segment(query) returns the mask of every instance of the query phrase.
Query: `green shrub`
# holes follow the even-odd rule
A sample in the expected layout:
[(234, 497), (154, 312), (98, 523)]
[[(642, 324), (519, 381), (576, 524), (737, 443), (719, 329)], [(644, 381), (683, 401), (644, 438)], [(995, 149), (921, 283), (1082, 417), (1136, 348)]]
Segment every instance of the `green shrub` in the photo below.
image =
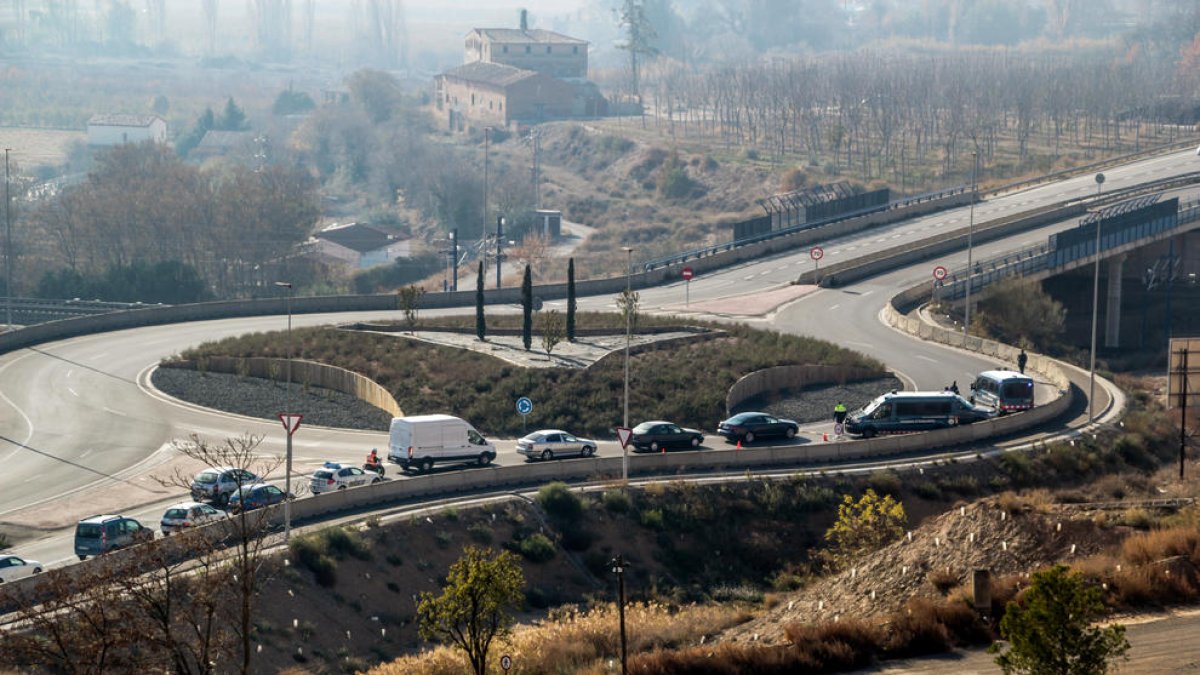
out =
[(534, 563), (543, 563), (553, 559), (556, 553), (554, 544), (544, 535), (540, 533), (535, 533), (523, 539), (519, 542), (517, 547), (522, 556)]
[(639, 521), (641, 525), (650, 529), (661, 530), (664, 528), (664, 517), (662, 509), (644, 509), (639, 515)]
[(553, 482), (542, 486), (537, 492), (537, 500), (540, 506), (553, 518), (563, 523), (573, 523), (579, 519), (583, 511), (583, 502), (564, 482)]
[(493, 533), (490, 526), (484, 522), (476, 522), (469, 525), (467, 531), (471, 539), (482, 545), (487, 545), (491, 543), (493, 538)]
[(344, 559), (348, 556), (361, 560), (369, 560), (371, 556), (370, 545), (356, 532), (343, 527), (329, 527), (314, 533), (325, 540), (327, 552), (339, 559)]
[(621, 489), (605, 490), (602, 496), (602, 502), (606, 510), (616, 513), (626, 513), (630, 511), (632, 504), (630, 497)]

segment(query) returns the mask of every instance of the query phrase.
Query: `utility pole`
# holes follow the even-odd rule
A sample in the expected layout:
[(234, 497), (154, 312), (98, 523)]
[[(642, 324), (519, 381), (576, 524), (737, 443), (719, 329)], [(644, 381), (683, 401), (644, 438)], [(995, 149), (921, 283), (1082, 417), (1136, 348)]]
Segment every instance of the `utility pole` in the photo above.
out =
[(540, 132), (535, 127), (530, 133), (532, 144), (533, 159), (532, 170), (532, 181), (535, 194), (534, 204), (536, 209), (541, 209), (540, 194)]
[(1181, 420), (1179, 455), (1179, 479), (1184, 479), (1184, 467), (1187, 436), (1187, 414), (1188, 378), (1189, 374), (1188, 369), (1188, 351), (1185, 347), (1181, 352), (1181, 362), (1180, 366), (1181, 380), (1181, 394), (1180, 398)]
[(975, 204), (977, 197), (977, 184), (978, 150), (972, 152), (973, 165), (972, 170), (972, 178), (971, 199), (969, 213), (968, 248), (965, 309), (963, 332), (965, 337), (969, 335), (971, 316), (971, 296), (973, 277), (973, 232)]
[(5, 259), (6, 330), (13, 330), (12, 305), (13, 290), (12, 283), (12, 231), (10, 185), (9, 162), (9, 154), (11, 149), (5, 147), (5, 218), (6, 226)]
[(488, 219), (488, 187), (489, 181), (490, 127), (484, 127), (484, 148), (485, 154), (482, 205), (481, 232), (481, 239), (483, 243), (481, 247), (481, 256), (486, 252), (486, 241), (487, 237), (486, 230)]

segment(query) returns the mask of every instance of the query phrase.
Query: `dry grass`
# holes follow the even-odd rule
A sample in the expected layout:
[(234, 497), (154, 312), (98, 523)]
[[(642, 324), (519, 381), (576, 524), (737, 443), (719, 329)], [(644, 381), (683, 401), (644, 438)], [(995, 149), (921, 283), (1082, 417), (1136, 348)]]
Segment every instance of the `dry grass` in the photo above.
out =
[(906, 610), (895, 615), (891, 623), (891, 634), (886, 651), (888, 656), (894, 658), (945, 652), (956, 646), (986, 644), (991, 641), (990, 631), (972, 608), (962, 601), (936, 602), (925, 598), (915, 597), (909, 601)]
[(1048, 513), (1055, 505), (1054, 495), (1049, 490), (1040, 488), (1018, 492), (1007, 491), (1000, 494), (997, 498), (998, 505), (1010, 514), (1026, 511), (1031, 511), (1039, 513)]
[(1194, 564), (1200, 562), (1200, 530), (1193, 528), (1177, 527), (1138, 534), (1130, 537), (1122, 544), (1121, 557), (1131, 565), (1144, 565), (1176, 556), (1182, 556)]
[[(586, 611), (558, 610), (539, 625), (518, 629), (505, 643), (496, 645), (491, 652), (497, 662), (502, 653), (512, 656), (514, 665), (510, 673), (586, 672), (594, 667), (603, 672), (603, 662), (619, 654), (618, 616), (615, 605), (602, 605)], [(691, 606), (675, 609), (656, 603), (635, 603), (625, 607), (629, 654), (659, 649), (678, 649), (747, 619), (748, 615), (743, 609), (727, 606)], [(438, 647), (421, 654), (405, 657), (371, 670), (373, 675), (395, 675), (420, 672), (431, 675), (458, 675), (467, 670), (466, 662), (459, 652), (446, 647)]]
[(927, 576), (926, 579), (940, 594), (945, 595), (952, 589), (959, 584), (959, 577), (948, 568), (932, 570)]

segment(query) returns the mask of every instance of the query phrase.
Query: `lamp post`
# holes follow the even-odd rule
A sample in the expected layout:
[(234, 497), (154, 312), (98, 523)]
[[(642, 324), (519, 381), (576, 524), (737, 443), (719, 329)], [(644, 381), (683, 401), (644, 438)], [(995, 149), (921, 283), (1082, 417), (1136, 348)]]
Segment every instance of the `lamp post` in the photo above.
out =
[(13, 295), (12, 280), (12, 232), (9, 164), (9, 154), (11, 149), (5, 147), (5, 212), (6, 230), (5, 253), (6, 313), (6, 330), (12, 330), (12, 299)]
[[(286, 303), (288, 316), (286, 345), (287, 353), (287, 369), (285, 391), (285, 413), (291, 414), (290, 399), (290, 388), (292, 376), (292, 324), (291, 301), (294, 285), (290, 282), (275, 282), (276, 286), (287, 289)], [(293, 447), (292, 442), (292, 429), (290, 424), (287, 429), (286, 446), (285, 474), (284, 525), (285, 543), (290, 539), (290, 505), (292, 462)]]
[[(1101, 232), (1102, 214), (1097, 213), (1096, 224), (1096, 236), (1093, 287), (1093, 307), (1091, 329), (1089, 391), (1088, 407), (1089, 423), (1095, 422), (1095, 373), (1098, 313), (1098, 297), (1100, 262)], [(1099, 199), (1105, 178), (1104, 173), (1096, 173), (1095, 180), (1097, 187), (1097, 196)]]
[(627, 675), (627, 648), (625, 624), (625, 614), (624, 610), (625, 600), (625, 584), (624, 582), (625, 562), (622, 555), (618, 554), (611, 562), (612, 570), (617, 577), (618, 583), (618, 601), (621, 654), (621, 669), (622, 675)]
[[(631, 281), (632, 257), (633, 247), (621, 247), (627, 254), (627, 268), (626, 272), (627, 284), (625, 296), (626, 334), (624, 361), (624, 389), (623, 412), (623, 427), (629, 429), (629, 388), (631, 325), (632, 309)], [(622, 480), (628, 482), (628, 448), (623, 445), (622, 466)]]
[(504, 227), (506, 223), (506, 219), (502, 216), (498, 216), (497, 220), (496, 235), (496, 287), (498, 290), (501, 286), (502, 276), (501, 268)]
[(978, 151), (972, 151), (973, 164), (972, 171), (972, 182), (971, 199), (969, 211), (968, 254), (966, 281), (965, 310), (963, 331), (965, 336), (969, 335), (971, 308), (971, 299), (973, 268), (973, 228), (975, 203), (977, 196), (977, 181)]

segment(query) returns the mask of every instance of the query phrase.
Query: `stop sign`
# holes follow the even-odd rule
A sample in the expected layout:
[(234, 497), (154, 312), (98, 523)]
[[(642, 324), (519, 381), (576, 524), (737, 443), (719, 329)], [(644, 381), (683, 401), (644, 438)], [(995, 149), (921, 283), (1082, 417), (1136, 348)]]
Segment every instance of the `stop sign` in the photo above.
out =
[(691, 280), (694, 275), (694, 270), (690, 267), (683, 267), (682, 270), (682, 278), (685, 280)]

